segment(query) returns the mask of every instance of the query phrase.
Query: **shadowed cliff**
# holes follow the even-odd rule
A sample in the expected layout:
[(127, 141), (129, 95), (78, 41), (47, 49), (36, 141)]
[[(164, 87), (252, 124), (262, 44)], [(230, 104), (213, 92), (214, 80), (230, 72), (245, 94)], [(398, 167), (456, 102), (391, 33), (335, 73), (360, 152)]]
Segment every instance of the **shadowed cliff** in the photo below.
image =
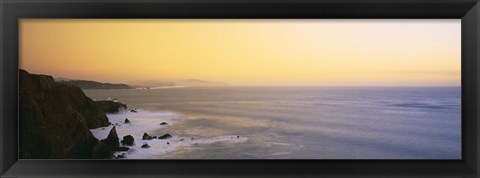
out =
[(108, 101), (96, 101), (97, 108), (101, 111), (107, 113), (117, 113), (123, 110), (126, 110), (127, 108), (128, 107), (124, 104), (118, 102)]
[(92, 135), (89, 129), (108, 126), (109, 122), (104, 111), (100, 110), (95, 102), (88, 98), (79, 87), (55, 82), (51, 76), (30, 74), (23, 70), (19, 70), (19, 90), (20, 148), (20, 159), (78, 159), (109, 158), (113, 158), (113, 148), (101, 142)]

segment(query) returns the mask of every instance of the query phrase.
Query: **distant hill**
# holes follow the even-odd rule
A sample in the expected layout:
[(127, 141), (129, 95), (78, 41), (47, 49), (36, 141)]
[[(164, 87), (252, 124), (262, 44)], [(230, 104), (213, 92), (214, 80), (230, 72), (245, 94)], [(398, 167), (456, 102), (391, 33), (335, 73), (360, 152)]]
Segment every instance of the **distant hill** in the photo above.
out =
[(130, 84), (126, 84), (120, 83), (121, 84), (104, 83), (95, 81), (85, 80), (81, 80), (59, 77), (53, 78), (56, 82), (68, 84), (80, 87), (82, 89), (137, 89), (135, 88), (142, 89), (147, 89), (159, 87), (198, 87), (221, 86), (228, 86), (228, 84), (221, 82), (214, 82), (205, 80), (193, 79), (180, 80), (170, 81), (156, 80), (134, 81), (128, 83)]
[(150, 87), (148, 88), (163, 87), (194, 87), (203, 86), (201, 87), (210, 86), (227, 86), (227, 84), (222, 82), (215, 82), (203, 80), (195, 79), (188, 79), (186, 80), (167, 81), (157, 80), (151, 80), (141, 81), (129, 82), (140, 88), (145, 88)]
[(159, 87), (170, 87), (175, 86), (175, 83), (173, 82), (168, 81), (150, 80), (146, 80), (144, 81), (139, 81), (129, 82), (135, 86), (137, 88), (142, 88)]
[(59, 83), (63, 83), (72, 85), (80, 87), (82, 89), (133, 89), (135, 88), (126, 84), (119, 84), (103, 83), (94, 81), (80, 80), (58, 80)]
[(222, 82), (215, 82), (202, 80), (196, 79), (189, 79), (185, 80), (181, 80), (175, 81), (173, 82), (177, 85), (184, 86), (227, 86), (227, 84)]

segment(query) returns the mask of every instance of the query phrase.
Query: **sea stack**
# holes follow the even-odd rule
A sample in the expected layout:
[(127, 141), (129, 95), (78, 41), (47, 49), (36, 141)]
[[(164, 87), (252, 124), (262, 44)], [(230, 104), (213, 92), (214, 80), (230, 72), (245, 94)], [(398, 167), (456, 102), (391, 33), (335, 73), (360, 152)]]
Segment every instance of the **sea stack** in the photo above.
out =
[(125, 136), (124, 135), (122, 142), (123, 145), (132, 146), (133, 146), (134, 142), (134, 140), (133, 136), (129, 135)]
[(146, 133), (144, 133), (142, 139), (143, 140), (151, 140), (154, 138)]
[(111, 146), (113, 148), (119, 147), (119, 140), (115, 127), (113, 127), (109, 133), (106, 139), (102, 140), (102, 142), (109, 146)]

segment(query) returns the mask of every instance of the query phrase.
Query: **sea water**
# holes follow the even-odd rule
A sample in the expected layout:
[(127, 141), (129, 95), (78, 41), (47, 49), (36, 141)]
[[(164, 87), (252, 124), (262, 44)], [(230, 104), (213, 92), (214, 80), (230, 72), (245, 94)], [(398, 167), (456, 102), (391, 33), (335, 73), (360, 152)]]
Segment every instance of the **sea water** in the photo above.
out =
[[(136, 146), (127, 153), (127, 158), (136, 159), (461, 159), (461, 87), (187, 87), (183, 88), (99, 90), (83, 90), (91, 99), (102, 100), (108, 97), (117, 98), (130, 108), (137, 108), (137, 114), (127, 111), (107, 115), (112, 123), (119, 123), (116, 128), (120, 138), (129, 134), (135, 137)], [(163, 141), (157, 139), (144, 141), (140, 139), (144, 132), (158, 136), (168, 133), (174, 137)], [(102, 129), (91, 130), (99, 138), (105, 137), (111, 127)], [(147, 149), (139, 148), (144, 142), (152, 146)], [(132, 121), (129, 125), (123, 123), (125, 117)], [(159, 125), (166, 121), (169, 125)]]

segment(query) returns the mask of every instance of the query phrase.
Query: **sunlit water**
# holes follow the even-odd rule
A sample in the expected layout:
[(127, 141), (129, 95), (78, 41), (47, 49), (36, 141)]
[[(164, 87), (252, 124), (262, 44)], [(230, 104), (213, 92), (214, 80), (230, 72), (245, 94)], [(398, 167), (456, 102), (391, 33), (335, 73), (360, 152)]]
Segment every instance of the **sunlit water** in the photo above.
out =
[[(461, 159), (461, 91), (459, 87), (218, 87), (206, 88), (178, 88), (147, 90), (85, 90), (86, 94), (93, 99), (101, 100), (108, 97), (117, 98), (131, 108), (138, 108), (148, 113), (159, 113), (158, 119), (154, 114), (149, 116), (150, 121), (155, 121), (149, 126), (140, 126), (130, 130), (138, 135), (144, 132), (155, 135), (171, 132), (173, 144), (167, 145), (163, 142), (157, 142), (144, 153), (161, 152), (147, 158), (160, 159), (288, 159)], [(163, 121), (171, 122), (170, 126), (161, 126), (157, 124)], [(192, 137), (204, 141), (193, 145)], [(187, 138), (188, 142), (174, 142), (181, 138)], [(154, 149), (160, 146), (170, 151)], [(119, 133), (121, 138), (127, 133)], [(235, 140), (238, 134), (241, 141)]]

